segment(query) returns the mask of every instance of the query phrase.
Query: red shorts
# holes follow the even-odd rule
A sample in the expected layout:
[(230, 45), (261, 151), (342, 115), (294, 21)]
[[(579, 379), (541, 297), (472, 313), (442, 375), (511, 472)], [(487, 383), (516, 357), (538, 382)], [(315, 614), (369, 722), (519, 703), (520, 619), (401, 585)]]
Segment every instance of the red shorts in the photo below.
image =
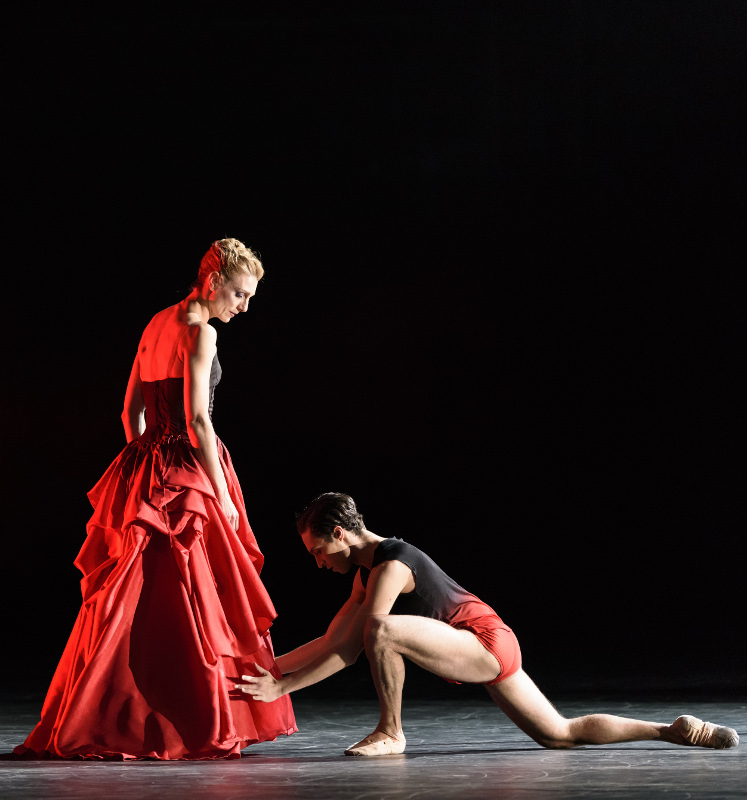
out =
[[(467, 630), (474, 634), (480, 642), (497, 660), (501, 668), (500, 674), (494, 679), (484, 682), (485, 685), (493, 685), (506, 679), (518, 671), (522, 663), (520, 647), (516, 635), (495, 613), (467, 618), (452, 622), (452, 627), (461, 630)], [(448, 681), (454, 683), (460, 683), (456, 681)]]

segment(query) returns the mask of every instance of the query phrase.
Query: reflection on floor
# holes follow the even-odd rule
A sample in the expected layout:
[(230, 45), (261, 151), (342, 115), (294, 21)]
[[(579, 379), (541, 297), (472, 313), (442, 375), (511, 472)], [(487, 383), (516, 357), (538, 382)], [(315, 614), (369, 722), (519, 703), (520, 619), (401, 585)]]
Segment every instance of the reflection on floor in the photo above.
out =
[[(463, 700), (415, 698), (406, 702), (404, 717), (408, 746), (404, 755), (366, 759), (345, 757), (342, 750), (372, 730), (377, 722), (377, 705), (372, 697), (363, 700), (299, 695), (295, 704), (300, 733), (292, 737), (247, 748), (241, 760), (205, 762), (100, 762), (0, 760), (0, 796), (12, 800), (152, 798), (214, 800), (308, 798), (331, 800), (354, 798), (470, 798), (474, 800), (485, 798), (590, 798), (655, 800), (659, 798), (747, 798), (747, 702), (732, 698), (716, 702), (643, 700), (628, 702), (592, 699), (556, 701), (557, 708), (568, 717), (597, 711), (666, 722), (686, 712), (736, 728), (743, 740), (738, 748), (716, 751), (647, 742), (559, 751), (545, 751), (520, 732), (488, 700), (469, 693)], [(17, 699), (4, 703), (0, 736), (0, 753), (7, 753), (27, 735), (38, 717), (39, 701)]]

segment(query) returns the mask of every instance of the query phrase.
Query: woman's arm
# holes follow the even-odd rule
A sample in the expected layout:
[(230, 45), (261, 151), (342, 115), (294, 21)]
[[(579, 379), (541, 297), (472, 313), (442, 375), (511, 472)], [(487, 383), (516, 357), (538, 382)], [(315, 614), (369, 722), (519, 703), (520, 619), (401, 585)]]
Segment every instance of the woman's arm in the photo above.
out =
[(225, 476), (219, 459), (214, 429), (209, 414), (209, 382), (211, 366), (216, 350), (217, 333), (208, 323), (200, 323), (191, 326), (184, 338), (184, 396), (185, 412), (190, 442), (200, 463), (204, 469), (212, 485), (219, 503), (235, 531), (238, 527), (238, 513), (230, 497)]
[(124, 407), (121, 417), (128, 443), (142, 434), (145, 429), (145, 406), (140, 376), (139, 353), (134, 360), (129, 379), (124, 402)]

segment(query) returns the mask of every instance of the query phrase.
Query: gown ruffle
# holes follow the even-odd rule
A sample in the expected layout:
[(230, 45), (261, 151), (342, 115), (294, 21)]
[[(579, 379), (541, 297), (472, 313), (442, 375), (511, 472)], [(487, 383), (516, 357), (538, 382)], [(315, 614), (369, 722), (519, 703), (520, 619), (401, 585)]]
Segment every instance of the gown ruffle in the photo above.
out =
[(181, 378), (142, 384), (146, 398), (146, 419), (153, 421), (142, 436), (127, 445), (88, 495), (95, 511), (87, 526), (87, 538), (74, 563), (81, 571), (83, 604), (45, 700), (40, 722), (16, 753), (57, 757), (191, 759), (239, 757), (241, 747), (297, 731), (289, 696), (264, 704), (232, 688), (241, 673), (255, 673), (254, 662), (279, 677), (268, 630), (277, 614), (259, 575), (264, 560), (247, 519), (242, 493), (228, 451), (217, 437), (218, 453), (239, 518), (238, 531), (232, 529), (189, 442), (183, 420), (172, 406), (180, 404)]

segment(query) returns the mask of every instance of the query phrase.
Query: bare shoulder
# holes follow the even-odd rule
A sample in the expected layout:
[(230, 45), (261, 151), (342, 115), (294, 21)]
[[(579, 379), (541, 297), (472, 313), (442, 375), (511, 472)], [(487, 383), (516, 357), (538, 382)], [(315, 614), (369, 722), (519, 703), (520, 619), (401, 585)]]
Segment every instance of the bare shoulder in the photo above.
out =
[(401, 561), (392, 559), (390, 560), (384, 561), (376, 566), (371, 570), (371, 575), (389, 576), (396, 575), (412, 575), (412, 569)]
[(357, 603), (362, 603), (369, 593), (369, 589), (375, 593), (382, 584), (400, 586), (406, 589), (411, 583), (414, 589), (414, 581), (411, 569), (402, 562), (394, 560), (387, 560), (377, 565), (371, 569), (368, 579), (364, 586), (360, 568), (355, 575), (351, 596)]
[(139, 351), (142, 352), (154, 346), (157, 341), (162, 338), (164, 334), (170, 327), (175, 325), (175, 321), (178, 316), (179, 306), (175, 305), (164, 309), (154, 315), (146, 326), (141, 336), (139, 347)]
[(410, 567), (398, 560), (386, 560), (372, 569), (367, 586), (367, 591), (370, 587), (375, 593), (383, 588), (387, 591), (391, 590), (408, 593), (415, 588), (414, 576)]
[(183, 349), (187, 355), (202, 355), (213, 354), (216, 348), (217, 340), (217, 332), (214, 327), (205, 322), (197, 320), (187, 322), (187, 328), (184, 334), (183, 340)]

